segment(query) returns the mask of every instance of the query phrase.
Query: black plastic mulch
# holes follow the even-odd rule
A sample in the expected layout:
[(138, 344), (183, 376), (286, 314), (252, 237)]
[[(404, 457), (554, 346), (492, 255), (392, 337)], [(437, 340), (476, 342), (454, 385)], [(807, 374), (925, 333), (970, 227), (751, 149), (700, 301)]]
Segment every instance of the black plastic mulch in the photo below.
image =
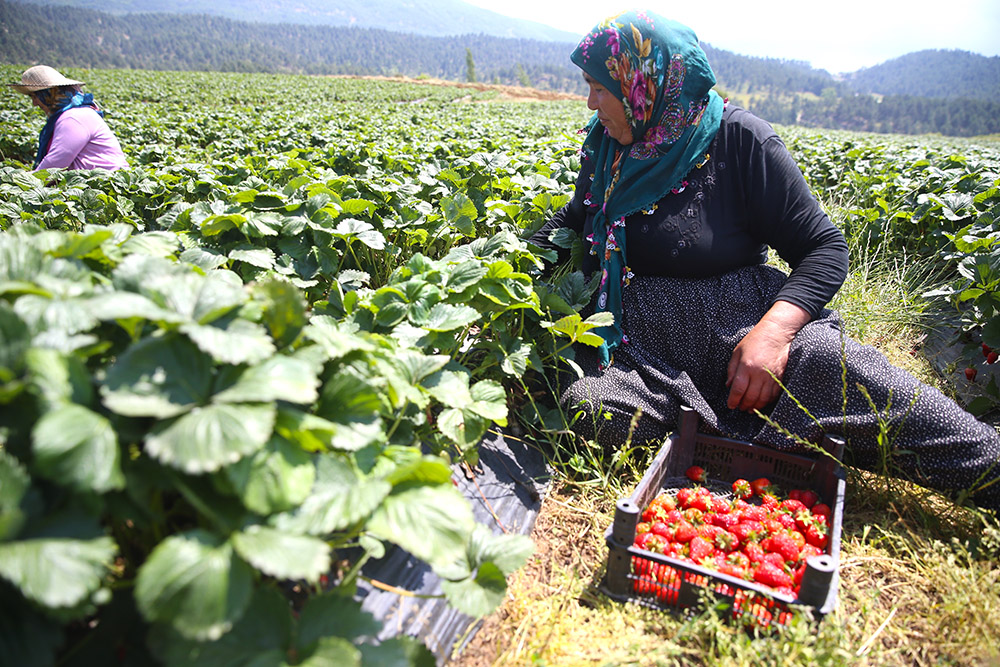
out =
[[(492, 528), (495, 534), (526, 534), (531, 531), (551, 479), (543, 454), (525, 442), (498, 432), (490, 432), (480, 445), (480, 464), (471, 479), (463, 466), (453, 466), (453, 478), (463, 495), (470, 501), (476, 521)], [(381, 622), (384, 628), (377, 639), (405, 636), (418, 638), (433, 652), (439, 665), (444, 664), (472, 638), (481, 621), (452, 610), (443, 598), (424, 599), (387, 592), (361, 580), (356, 598), (362, 601), (362, 608)], [(420, 595), (441, 594), (440, 581), (427, 565), (399, 548), (393, 548), (381, 560), (368, 562), (362, 571), (368, 578)]]

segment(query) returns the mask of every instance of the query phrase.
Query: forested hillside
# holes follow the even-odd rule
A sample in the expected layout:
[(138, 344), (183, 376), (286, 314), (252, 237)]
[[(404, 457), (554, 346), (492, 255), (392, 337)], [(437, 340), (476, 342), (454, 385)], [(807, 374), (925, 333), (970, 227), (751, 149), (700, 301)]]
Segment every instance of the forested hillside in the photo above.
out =
[(484, 34), (493, 36), (552, 41), (574, 42), (577, 36), (540, 23), (513, 18), (457, 0), (20, 0), (29, 4), (69, 6), (117, 14), (152, 13), (204, 14), (232, 19), (265, 23), (285, 23), (345, 27), (363, 27), (434, 36), (465, 34)]
[(849, 75), (847, 81), (851, 87), (860, 92), (951, 99), (1000, 99), (1000, 56), (988, 57), (959, 50), (924, 50), (899, 57), (873, 67), (860, 70)]
[(197, 70), (295, 73), (429, 76), (452, 80), (466, 80), (466, 47), (473, 51), (478, 80), (509, 84), (528, 83), (538, 88), (583, 93), (583, 80), (567, 58), (574, 44), (472, 35), (449, 38), (413, 35), (368, 28), (343, 28), (281, 24), (256, 24), (203, 15), (159, 14), (114, 15), (67, 7), (25, 5), (0, 1), (0, 22), (7, 28), (0, 35), (0, 53), (7, 64), (43, 62), (57, 66), (167, 70)]
[[(476, 81), (584, 94), (586, 90), (578, 70), (568, 59), (574, 43), (496, 37), (479, 34), (437, 37), (370, 28), (243, 22), (216, 16), (184, 14), (114, 14), (63, 6), (16, 3), (0, 0), (0, 62), (18, 65), (40, 63), (61, 67), (289, 73), (426, 76), (463, 82), (469, 76), (468, 57), (471, 53)], [(848, 81), (837, 81), (828, 73), (800, 62), (741, 56), (704, 44), (722, 93), (770, 121), (783, 124), (879, 132), (924, 133), (971, 136), (1000, 133), (1000, 105), (996, 91), (1000, 77), (987, 67), (968, 68), (965, 74), (937, 64), (942, 53), (929, 50), (886, 64), (899, 75), (870, 83), (868, 88), (881, 95), (860, 94), (851, 87), (872, 77), (875, 67)], [(936, 99), (950, 71), (953, 99)], [(995, 66), (1000, 60), (965, 54), (971, 61)], [(921, 89), (924, 76), (927, 93), (908, 92)]]

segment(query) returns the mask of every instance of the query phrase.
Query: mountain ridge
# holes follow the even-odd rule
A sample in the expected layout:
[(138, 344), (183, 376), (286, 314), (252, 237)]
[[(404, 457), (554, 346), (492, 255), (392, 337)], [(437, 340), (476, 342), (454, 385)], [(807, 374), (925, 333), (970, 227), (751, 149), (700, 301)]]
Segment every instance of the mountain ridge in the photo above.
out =
[(256, 23), (283, 23), (340, 27), (364, 27), (437, 37), (471, 34), (484, 34), (492, 36), (571, 43), (575, 44), (580, 36), (544, 24), (510, 17), (457, 0), (318, 0), (20, 0), (28, 5), (67, 6), (104, 12), (114, 15), (155, 13), (202, 14)]

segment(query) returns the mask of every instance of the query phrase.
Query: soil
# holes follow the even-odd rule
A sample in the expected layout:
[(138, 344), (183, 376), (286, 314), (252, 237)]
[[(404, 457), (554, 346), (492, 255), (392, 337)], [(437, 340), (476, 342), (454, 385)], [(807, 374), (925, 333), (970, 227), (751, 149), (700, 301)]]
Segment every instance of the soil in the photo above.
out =
[[(369, 79), (401, 82), (401, 83), (451, 87), (479, 91), (497, 91), (499, 100), (522, 102), (570, 100), (585, 101), (585, 97), (575, 94), (524, 87), (495, 84), (476, 83), (451, 81), (432, 78), (415, 78), (403, 76), (374, 76), (340, 75), (335, 78), (360, 79)], [(472, 101), (470, 97), (464, 101)]]

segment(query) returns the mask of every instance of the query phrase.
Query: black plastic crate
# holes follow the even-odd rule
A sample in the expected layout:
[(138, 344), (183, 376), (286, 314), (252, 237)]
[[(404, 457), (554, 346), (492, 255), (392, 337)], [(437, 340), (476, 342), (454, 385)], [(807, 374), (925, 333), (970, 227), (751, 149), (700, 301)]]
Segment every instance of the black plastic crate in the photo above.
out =
[[(809, 607), (817, 618), (832, 612), (837, 603), (838, 571), (846, 476), (839, 462), (843, 451), (843, 442), (828, 436), (821, 445), (830, 456), (817, 452), (813, 457), (792, 454), (744, 442), (698, 432), (698, 415), (693, 409), (682, 408), (679, 429), (666, 440), (632, 495), (618, 501), (614, 522), (606, 533), (609, 555), (607, 571), (599, 589), (614, 600), (633, 602), (662, 609), (679, 610), (700, 604), (705, 597), (728, 599), (732, 604), (734, 617), (759, 625), (784, 624), (800, 609)], [(684, 472), (692, 465), (702, 466), (717, 488), (707, 485), (717, 496), (731, 493), (731, 483), (739, 478), (750, 479), (765, 477), (785, 490), (797, 488), (814, 490), (831, 509), (826, 554), (808, 559), (797, 597), (789, 596), (757, 583), (737, 578), (699, 565), (642, 549), (633, 544), (642, 511), (658, 493), (690, 486)]]

